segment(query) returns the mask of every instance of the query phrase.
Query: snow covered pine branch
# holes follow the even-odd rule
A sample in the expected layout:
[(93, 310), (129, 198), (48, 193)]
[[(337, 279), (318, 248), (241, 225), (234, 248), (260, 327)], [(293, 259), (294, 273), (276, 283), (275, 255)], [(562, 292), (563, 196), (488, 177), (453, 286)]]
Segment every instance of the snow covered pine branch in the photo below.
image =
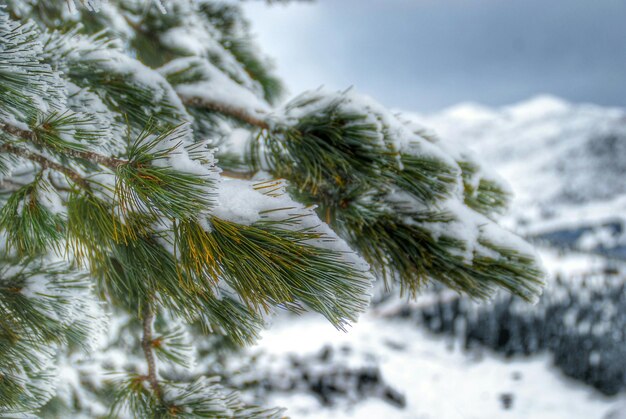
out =
[(194, 362), (194, 356), (219, 342), (228, 347), (253, 343), (268, 314), (277, 309), (320, 312), (336, 327), (343, 329), (367, 308), (374, 277), (413, 296), (431, 280), (478, 298), (489, 297), (499, 287), (532, 302), (540, 292), (543, 274), (531, 247), (493, 222), (493, 215), (506, 207), (507, 190), (468, 156), (355, 92), (309, 91), (278, 107), (283, 89), (252, 41), (238, 6), (210, 0), (84, 2), (10, 0), (0, 10), (0, 206), (1, 251), (0, 284), (0, 415), (152, 417), (281, 417), (283, 410), (250, 406), (215, 380), (204, 362)]

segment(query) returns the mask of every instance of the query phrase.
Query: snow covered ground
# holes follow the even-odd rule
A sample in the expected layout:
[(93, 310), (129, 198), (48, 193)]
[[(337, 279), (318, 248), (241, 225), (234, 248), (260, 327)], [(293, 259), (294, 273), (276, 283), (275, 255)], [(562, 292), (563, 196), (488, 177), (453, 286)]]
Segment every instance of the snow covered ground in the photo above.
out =
[(272, 396), (268, 403), (287, 407), (289, 415), (295, 418), (430, 418), (437, 419), (460, 418), (466, 419), (513, 418), (555, 419), (559, 418), (602, 419), (620, 407), (621, 399), (606, 398), (584, 385), (568, 379), (552, 368), (547, 355), (507, 360), (488, 351), (464, 353), (453, 339), (434, 337), (408, 322), (384, 320), (368, 314), (346, 333), (334, 330), (325, 320), (310, 315), (292, 322), (287, 319), (279, 319), (271, 329), (265, 332), (261, 341), (251, 352), (284, 358), (291, 353), (298, 354), (313, 353), (328, 345), (339, 351), (342, 346), (351, 345), (357, 352), (352, 359), (368, 359), (379, 364), (383, 377), (389, 385), (404, 393), (407, 403), (406, 408), (397, 408), (377, 398), (370, 398), (353, 405), (342, 404), (332, 407), (321, 407), (319, 401), (313, 396), (300, 393), (279, 393)]

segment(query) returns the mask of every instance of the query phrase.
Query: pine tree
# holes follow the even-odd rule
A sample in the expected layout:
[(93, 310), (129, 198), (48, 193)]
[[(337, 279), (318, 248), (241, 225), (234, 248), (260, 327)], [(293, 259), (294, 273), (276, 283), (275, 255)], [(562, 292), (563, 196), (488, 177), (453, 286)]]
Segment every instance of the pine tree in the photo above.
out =
[[(7, 0), (0, 10), (0, 345), (0, 415), (151, 417), (281, 417), (283, 411), (246, 405), (236, 393), (221, 386), (190, 359), (215, 335), (234, 346), (253, 343), (269, 314), (276, 310), (319, 312), (341, 330), (367, 308), (374, 278), (411, 296), (432, 280), (478, 299), (489, 297), (498, 287), (531, 302), (541, 290), (543, 274), (530, 246), (494, 223), (494, 215), (504, 210), (509, 196), (503, 184), (483, 171), (470, 155), (448, 147), (434, 136), (353, 91), (333, 92), (318, 90), (304, 93), (281, 105), (284, 89), (265, 58), (259, 54), (238, 5), (214, 0), (114, 0), (108, 1)], [(56, 387), (58, 374), (75, 377), (71, 389)], [(103, 377), (94, 367), (100, 360), (105, 372), (118, 372)]]

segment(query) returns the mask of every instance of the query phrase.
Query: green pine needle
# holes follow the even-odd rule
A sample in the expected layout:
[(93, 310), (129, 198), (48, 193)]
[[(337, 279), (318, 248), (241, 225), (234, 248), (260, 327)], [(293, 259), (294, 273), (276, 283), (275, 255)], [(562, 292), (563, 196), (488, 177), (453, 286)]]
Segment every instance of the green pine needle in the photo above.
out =
[(4, 230), (7, 235), (6, 242), (8, 250), (15, 250), (19, 256), (27, 255), (31, 256), (39, 254), (49, 249), (58, 249), (59, 242), (63, 236), (65, 223), (61, 215), (53, 213), (41, 203), (38, 194), (52, 192), (39, 175), (34, 182), (22, 187), (10, 195), (6, 203), (0, 210), (0, 229)]
[(209, 189), (212, 185), (212, 181), (207, 176), (184, 172), (173, 168), (168, 165), (156, 164), (161, 161), (175, 155), (182, 146), (181, 138), (187, 134), (187, 130), (183, 126), (173, 127), (159, 134), (153, 134), (153, 128), (148, 126), (131, 147), (128, 154), (128, 163), (122, 164), (116, 168), (116, 197), (119, 201), (122, 212), (126, 215), (129, 211), (138, 213), (147, 212), (157, 216), (161, 214), (168, 218), (185, 219), (207, 211), (211, 205)]
[(474, 184), (473, 178), (478, 175), (480, 169), (475, 163), (468, 161), (462, 161), (458, 163), (462, 170), (465, 202), (467, 206), (487, 216), (497, 213), (501, 213), (505, 211), (508, 206), (510, 199), (509, 193), (496, 181), (482, 177), (479, 180), (477, 185)]
[[(211, 231), (201, 236), (191, 236), (188, 231), (199, 227), (190, 225), (179, 225), (178, 244), (181, 253), (188, 253), (188, 248), (195, 247), (200, 252), (210, 252), (211, 258), (207, 259), (203, 271), (213, 272), (226, 280), (244, 301), (257, 309), (267, 310), (277, 304), (298, 312), (305, 307), (325, 315), (336, 327), (343, 328), (347, 321), (355, 321), (357, 316), (367, 305), (367, 294), (370, 284), (367, 275), (349, 264), (336, 252), (309, 244), (314, 240), (323, 239), (323, 235), (307, 230), (294, 231), (281, 228), (280, 222), (262, 222), (248, 226), (212, 217), (210, 221)], [(192, 270), (199, 267), (191, 266)]]

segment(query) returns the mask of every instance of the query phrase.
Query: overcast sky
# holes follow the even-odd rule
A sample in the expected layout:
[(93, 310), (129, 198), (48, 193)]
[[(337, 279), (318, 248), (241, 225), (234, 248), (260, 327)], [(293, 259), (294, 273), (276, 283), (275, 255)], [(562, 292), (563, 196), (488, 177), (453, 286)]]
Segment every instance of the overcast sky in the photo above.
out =
[(510, 104), (540, 93), (548, 93), (576, 102), (592, 102), (605, 105), (626, 106), (626, 0), (320, 0), (316, 2), (267, 7), (263, 2), (248, 2), (244, 5), (263, 51), (275, 59), (278, 72), (293, 93), (323, 85), (337, 90), (351, 86), (376, 98), (387, 106), (420, 111), (436, 110), (463, 101), (473, 101), (488, 105)]

